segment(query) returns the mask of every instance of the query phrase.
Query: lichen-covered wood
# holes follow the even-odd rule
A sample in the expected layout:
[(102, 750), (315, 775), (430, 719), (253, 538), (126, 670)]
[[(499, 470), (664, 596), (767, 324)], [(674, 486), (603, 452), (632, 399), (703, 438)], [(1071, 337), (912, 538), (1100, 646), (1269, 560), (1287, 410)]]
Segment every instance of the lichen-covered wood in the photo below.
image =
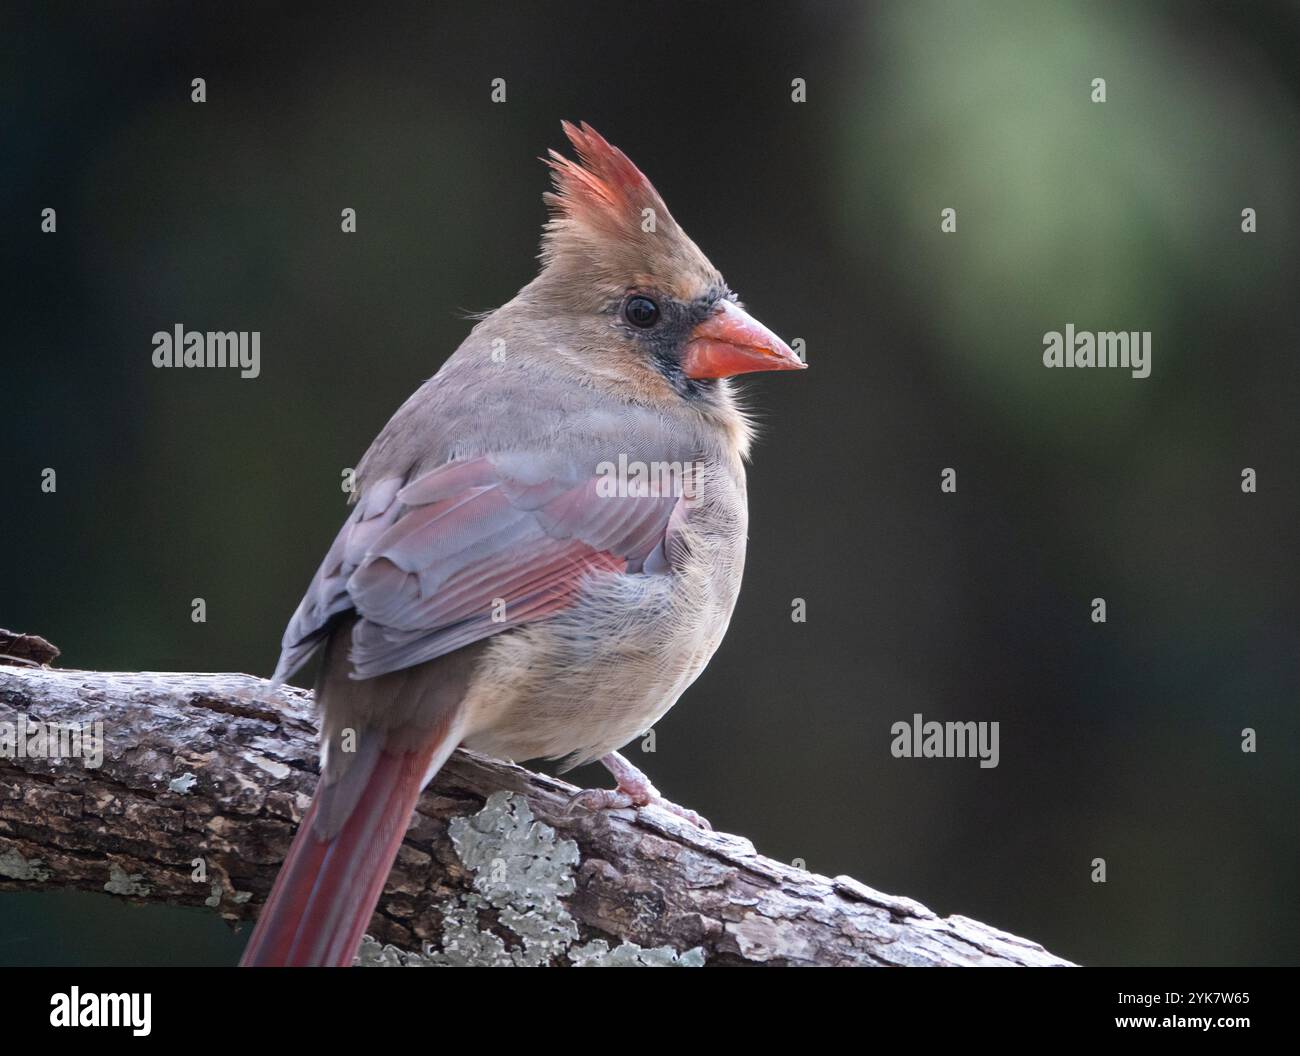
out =
[[(563, 781), (463, 751), (454, 755), (422, 798), (360, 958), (365, 963), (884, 965), (1064, 965), (1038, 945), (961, 916), (941, 918), (911, 899), (882, 894), (848, 877), (827, 878), (760, 856), (743, 837), (700, 830), (658, 808), (595, 814), (566, 807), (575, 789)], [(106, 891), (128, 899), (210, 906), (233, 922), (257, 915), (317, 778), (315, 728), (310, 693), (238, 674), (110, 673), (0, 665), (0, 890), (66, 887)], [(87, 734), (78, 757), (54, 758), (18, 751), (5, 730), (54, 723)], [(94, 767), (94, 724), (102, 722), (102, 763)]]

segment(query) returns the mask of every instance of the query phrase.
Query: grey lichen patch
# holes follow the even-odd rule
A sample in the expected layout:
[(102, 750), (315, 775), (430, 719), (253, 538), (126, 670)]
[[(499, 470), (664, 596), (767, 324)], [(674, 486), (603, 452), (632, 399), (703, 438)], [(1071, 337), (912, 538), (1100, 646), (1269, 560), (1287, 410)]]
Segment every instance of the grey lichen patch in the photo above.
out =
[[(511, 953), (515, 963), (526, 966), (546, 964), (561, 956), (578, 937), (577, 925), (560, 900), (575, 891), (574, 869), (580, 860), (576, 842), (558, 839), (554, 829), (535, 820), (525, 797), (499, 791), (490, 797), (482, 810), (471, 818), (454, 818), (448, 827), (452, 842), (463, 864), (474, 873), (474, 889), (485, 904), (497, 910), (499, 923), (521, 939), (521, 946)], [(471, 902), (466, 908), (475, 911), (482, 907)]]
[(612, 950), (604, 940), (595, 940), (580, 947), (574, 947), (568, 951), (569, 958), (574, 965), (580, 967), (702, 967), (705, 962), (702, 948), (698, 947), (679, 953), (670, 947), (643, 948), (633, 943), (624, 942)]
[(506, 907), (522, 898), (550, 909), (562, 896), (571, 895), (576, 888), (572, 870), (579, 860), (578, 846), (573, 840), (558, 840), (554, 828), (536, 821), (525, 797), (498, 791), (490, 797), (481, 811), (472, 817), (451, 819), (449, 832), (461, 862), (475, 874), (474, 888), (490, 902), (500, 907)]
[(390, 944), (382, 945), (366, 934), (353, 961), (353, 967), (403, 967), (410, 966), (407, 959), (418, 955), (407, 953)]
[(43, 862), (40, 858), (27, 859), (15, 849), (11, 849), (0, 855), (0, 876), (14, 880), (42, 882), (49, 879), (52, 874), (48, 869), (43, 868)]
[(110, 893), (129, 896), (147, 896), (151, 890), (149, 886), (138, 882), (142, 879), (143, 874), (127, 874), (118, 864), (110, 864), (110, 878), (103, 886), (103, 890)]
[(423, 953), (408, 952), (390, 944), (382, 946), (367, 935), (353, 964), (361, 966), (397, 967), (477, 966), (510, 967), (520, 963), (500, 937), (479, 927), (478, 910), (485, 904), (479, 895), (470, 894), (460, 902), (452, 901), (443, 905), (444, 921), (441, 949), (427, 943)]
[(197, 779), (193, 773), (187, 772), (186, 773), (170, 781), (168, 786), (170, 791), (182, 794), (187, 793), (195, 784)]
[[(666, 947), (648, 949), (626, 942), (612, 949), (602, 939), (578, 945), (579, 927), (562, 900), (576, 891), (574, 872), (580, 860), (576, 842), (558, 838), (554, 828), (536, 820), (524, 796), (498, 791), (475, 816), (452, 819), (448, 828), (457, 855), (473, 876), (474, 891), (447, 901), (439, 907), (444, 919), (441, 947), (429, 944), (421, 954), (365, 940), (355, 963), (365, 966), (543, 966), (547, 965), (702, 966), (705, 957), (700, 947), (681, 953)], [(480, 927), (480, 912), (494, 912), (498, 924), (514, 941)]]

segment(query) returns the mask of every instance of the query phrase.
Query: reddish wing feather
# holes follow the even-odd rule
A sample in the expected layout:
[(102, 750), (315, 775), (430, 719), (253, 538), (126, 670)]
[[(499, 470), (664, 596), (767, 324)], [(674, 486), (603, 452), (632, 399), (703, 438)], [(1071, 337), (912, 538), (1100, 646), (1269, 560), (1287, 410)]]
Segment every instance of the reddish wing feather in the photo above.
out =
[(549, 616), (571, 602), (589, 574), (638, 568), (663, 539), (677, 499), (672, 496), (601, 496), (594, 478), (569, 478), (551, 466), (546, 475), (508, 458), (499, 459), (506, 470), (487, 457), (437, 468), (400, 489), (385, 480), (368, 492), (341, 531), (286, 631), (277, 678), (285, 678), (313, 651), (331, 616), (354, 609), (360, 617), (353, 629), (353, 677), (366, 678), (409, 667), (513, 627)]

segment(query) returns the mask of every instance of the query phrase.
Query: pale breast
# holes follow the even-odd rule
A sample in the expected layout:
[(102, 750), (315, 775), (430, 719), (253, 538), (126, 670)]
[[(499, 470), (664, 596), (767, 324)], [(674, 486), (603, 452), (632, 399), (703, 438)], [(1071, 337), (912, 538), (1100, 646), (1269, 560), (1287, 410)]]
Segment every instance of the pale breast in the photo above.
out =
[(651, 560), (643, 573), (592, 574), (574, 606), (543, 621), (496, 636), (488, 646), (467, 705), (466, 747), (514, 760), (568, 757), (573, 764), (589, 761), (616, 749), (654, 725), (705, 667), (725, 633), (739, 590), (744, 564), (747, 515), (743, 476), (737, 477), (734, 466), (704, 465), (691, 498), (684, 500), (670, 528), (665, 553), (668, 565), (657, 573)]

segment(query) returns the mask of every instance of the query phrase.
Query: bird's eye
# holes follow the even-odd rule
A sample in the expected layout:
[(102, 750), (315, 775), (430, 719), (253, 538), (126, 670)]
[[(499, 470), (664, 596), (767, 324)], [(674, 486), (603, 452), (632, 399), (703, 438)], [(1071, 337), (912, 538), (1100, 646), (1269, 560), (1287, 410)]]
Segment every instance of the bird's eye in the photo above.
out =
[(633, 325), (640, 328), (651, 328), (659, 319), (659, 307), (654, 301), (647, 297), (638, 295), (629, 298), (624, 308), (625, 319)]

